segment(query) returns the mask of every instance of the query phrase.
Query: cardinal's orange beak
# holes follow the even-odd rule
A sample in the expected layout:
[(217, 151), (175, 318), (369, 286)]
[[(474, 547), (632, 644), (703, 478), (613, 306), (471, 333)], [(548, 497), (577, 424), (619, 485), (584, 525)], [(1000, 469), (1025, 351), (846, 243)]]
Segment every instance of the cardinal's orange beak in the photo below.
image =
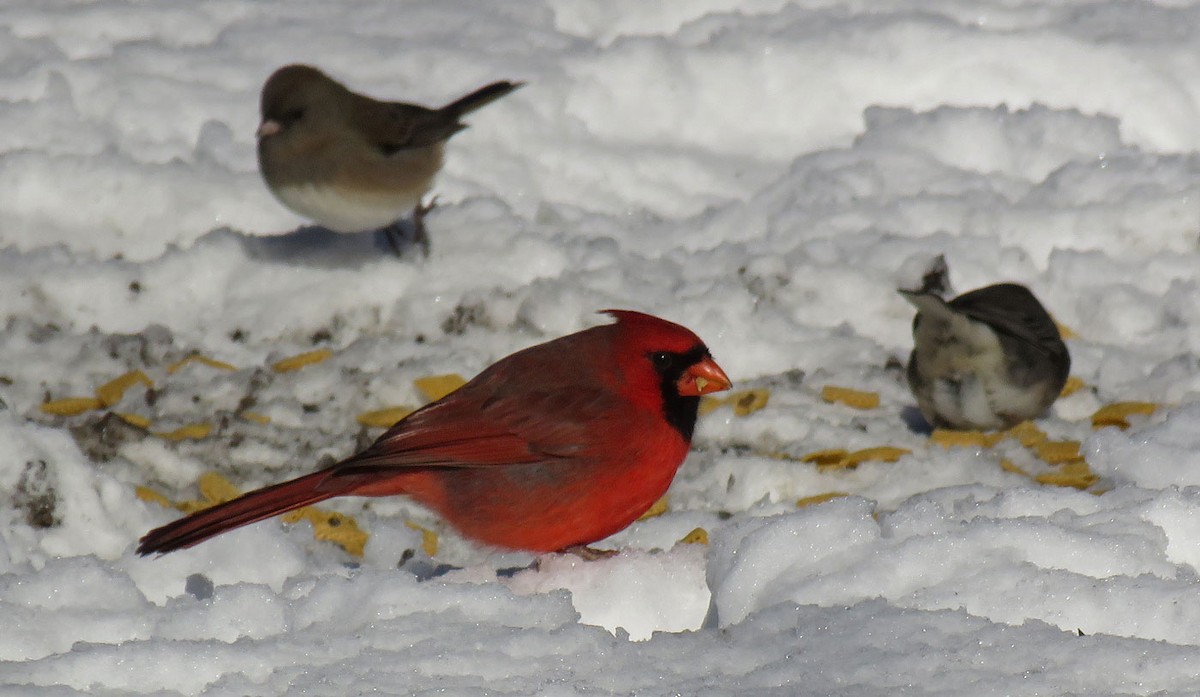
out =
[(698, 396), (730, 389), (733, 385), (724, 372), (711, 357), (702, 360), (687, 369), (676, 384), (680, 396)]

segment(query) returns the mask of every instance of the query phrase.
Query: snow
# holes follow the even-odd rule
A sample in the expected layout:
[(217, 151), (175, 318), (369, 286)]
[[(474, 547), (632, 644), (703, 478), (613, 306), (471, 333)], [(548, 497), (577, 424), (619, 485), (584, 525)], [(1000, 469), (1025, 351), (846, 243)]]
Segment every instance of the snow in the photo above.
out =
[[(6, 694), (187, 695), (381, 694), (1188, 695), (1200, 690), (1200, 198), (1200, 3), (1178, 0), (1032, 2), (702, 0), (316, 2), (48, 0), (0, 6), (0, 424), (0, 691)], [(769, 389), (769, 405), (744, 417), (727, 406), (701, 417), (692, 453), (672, 485), (669, 509), (598, 544), (621, 553), (600, 561), (484, 550), (457, 536), (428, 511), (404, 499), (330, 501), (372, 535), (361, 559), (313, 538), (309, 524), (260, 523), (164, 558), (136, 558), (137, 537), (180, 514), (135, 495), (142, 485), (176, 500), (195, 499), (197, 477), (215, 469), (244, 489), (280, 481), (355, 451), (380, 432), (355, 423), (361, 412), (420, 401), (412, 379), (445, 372), (470, 376), (511, 351), (605, 321), (596, 309), (642, 309), (684, 324), (703, 337), (739, 389)], [(337, 235), (309, 227), (270, 198), (253, 157), (259, 87), (276, 66), (310, 61), (362, 92), (438, 105), (494, 79), (527, 80), (526, 88), (477, 112), (450, 145), (430, 226), (432, 257), (397, 259), (378, 234)], [(1053, 440), (1075, 440), (1098, 480), (1084, 492), (1031, 479), (1054, 469), (1012, 439), (990, 447), (941, 447), (913, 426), (914, 403), (899, 368), (911, 347), (911, 308), (897, 293), (942, 253), (959, 292), (1000, 281), (1027, 283), (1061, 323), (1075, 331), (1072, 374), (1086, 383), (1037, 423)], [(96, 410), (65, 418), (41, 412), (45, 400), (82, 396), (129, 370), (143, 370), (156, 387), (133, 387), (112, 410), (152, 419), (154, 433), (202, 422), (215, 426), (202, 440), (168, 441)], [(797, 460), (812, 451), (886, 446), (912, 451), (896, 460), (828, 470)], [(1123, 429), (1092, 429), (1089, 416), (1106, 403), (1135, 400), (1161, 405)], [(826, 384), (878, 392), (882, 405), (865, 412), (820, 399)], [(333, 357), (289, 374), (270, 370), (272, 362), (321, 347)], [(438, 532), (441, 546), (430, 558), (410, 521)], [(236, 367), (168, 366), (195, 352)], [(833, 492), (848, 495), (801, 508), (796, 500)], [(709, 545), (680, 543), (696, 527), (708, 531)]]

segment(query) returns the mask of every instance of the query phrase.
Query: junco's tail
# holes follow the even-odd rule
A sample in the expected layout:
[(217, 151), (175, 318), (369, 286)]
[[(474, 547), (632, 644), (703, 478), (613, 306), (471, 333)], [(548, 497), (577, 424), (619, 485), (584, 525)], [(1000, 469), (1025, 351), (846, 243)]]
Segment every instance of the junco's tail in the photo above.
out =
[(476, 110), (498, 99), (523, 86), (524, 82), (499, 81), (483, 87), (437, 110), (439, 114), (451, 116), (456, 120), (460, 117)]

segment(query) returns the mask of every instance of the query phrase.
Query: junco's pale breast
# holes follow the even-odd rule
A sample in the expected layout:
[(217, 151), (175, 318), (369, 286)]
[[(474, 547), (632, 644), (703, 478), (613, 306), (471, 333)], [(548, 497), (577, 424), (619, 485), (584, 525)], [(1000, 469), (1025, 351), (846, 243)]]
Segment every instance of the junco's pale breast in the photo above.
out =
[(1043, 415), (1059, 395), (1071, 369), (1069, 353), (1052, 318), (1028, 288), (1014, 283), (1002, 283), (974, 290), (947, 301), (930, 290), (899, 290), (919, 311), (913, 321), (914, 346), (907, 368), (907, 379), (925, 419), (936, 428), (998, 430)]
[(408, 103), (378, 101), (351, 91), (316, 68), (305, 65), (288, 65), (277, 70), (266, 82), (261, 93), (262, 122), (258, 130), (258, 157), (261, 174), (273, 194), (287, 207), (325, 227), (338, 232), (360, 232), (386, 228), (413, 210), (419, 237), (423, 237), (421, 198), (431, 190), (435, 176), (442, 166), (444, 142), (466, 126), (459, 120), (465, 115), (517, 89), (524, 83), (503, 81), (493, 83), (435, 110)]

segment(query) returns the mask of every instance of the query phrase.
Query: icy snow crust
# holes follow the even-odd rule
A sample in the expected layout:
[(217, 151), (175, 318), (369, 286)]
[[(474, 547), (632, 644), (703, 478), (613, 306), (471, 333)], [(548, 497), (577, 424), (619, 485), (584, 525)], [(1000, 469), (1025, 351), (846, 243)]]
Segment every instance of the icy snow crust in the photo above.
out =
[[(412, 695), (959, 695), (1194, 694), (1200, 691), (1200, 127), (1200, 4), (1185, 2), (806, 2), (710, 0), (310, 2), (42, 0), (0, 6), (0, 456), (0, 693), (58, 695)], [(665, 513), (599, 543), (623, 552), (600, 562), (480, 550), (405, 499), (331, 501), (372, 534), (362, 560), (314, 539), (308, 526), (264, 522), (159, 560), (134, 557), (135, 539), (179, 514), (134, 496), (140, 484), (177, 499), (194, 498), (197, 476), (216, 469), (245, 489), (279, 481), (353, 452), (379, 433), (354, 422), (360, 412), (419, 401), (412, 379), (441, 372), (470, 376), (511, 351), (604, 321), (594, 310), (622, 306), (659, 314), (696, 330), (738, 386), (770, 389), (769, 406), (744, 418), (725, 408), (704, 416)], [(496, 78), (528, 80), (525, 89), (478, 112), (449, 148), (427, 261), (393, 258), (383, 237), (307, 229), (269, 196), (255, 169), (258, 87), (277, 65), (310, 61), (363, 92), (438, 105)], [(1000, 467), (1001, 457), (1032, 471), (1041, 465), (1011, 440), (992, 449), (940, 448), (911, 428), (914, 403), (902, 379), (913, 310), (893, 289), (914, 280), (934, 255), (945, 253), (958, 291), (1004, 280), (1026, 283), (1078, 338), (1068, 342), (1084, 390), (1060, 401), (1039, 425), (1055, 439), (1076, 439), (1100, 481), (1090, 492), (1042, 485)], [(95, 411), (69, 418), (40, 413), (45, 399), (81, 395), (131, 369), (145, 370), (156, 389), (135, 388), (113, 409), (153, 418), (155, 431), (207, 421), (215, 430), (204, 440), (169, 442)], [(777, 456), (882, 445), (911, 449), (900, 461), (829, 472)], [(1103, 404), (1124, 399), (1167, 405), (1124, 430), (1092, 430), (1088, 416)], [(882, 406), (865, 412), (820, 400), (827, 383), (879, 392)], [(270, 371), (273, 360), (326, 346), (334, 357), (291, 374)], [(238, 367), (232, 373), (193, 363), (170, 375), (165, 367), (195, 351)], [(430, 559), (409, 520), (440, 532), (442, 548)], [(830, 491), (850, 496), (801, 509), (795, 500)], [(676, 544), (697, 526), (709, 531), (710, 545)], [(250, 404), (269, 424), (239, 417)]]

